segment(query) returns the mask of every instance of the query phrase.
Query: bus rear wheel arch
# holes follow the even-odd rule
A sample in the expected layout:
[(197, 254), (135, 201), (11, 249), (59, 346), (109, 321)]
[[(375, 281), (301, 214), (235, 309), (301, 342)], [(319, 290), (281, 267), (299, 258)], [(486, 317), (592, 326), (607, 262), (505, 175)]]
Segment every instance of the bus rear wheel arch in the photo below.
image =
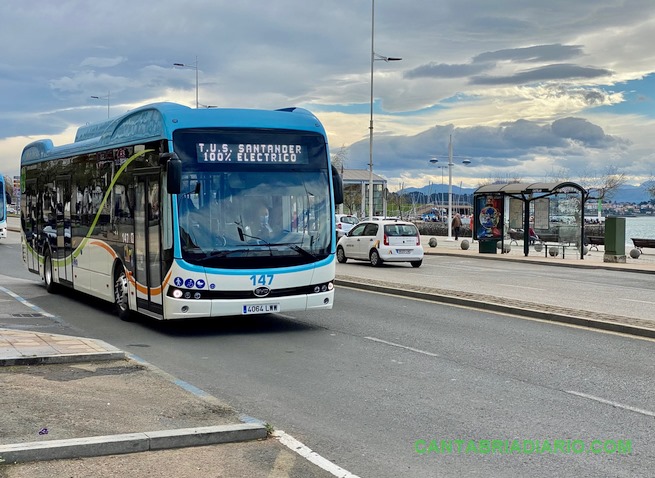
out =
[(114, 275), (114, 309), (119, 318), (124, 321), (133, 321), (133, 314), (129, 306), (129, 285), (127, 275), (124, 267), (122, 263), (118, 262), (115, 264)]
[(46, 250), (44, 253), (44, 258), (43, 262), (44, 272), (43, 271), (44, 277), (45, 285), (47, 292), (52, 293), (57, 292), (57, 285), (54, 281), (53, 270), (52, 257), (50, 251)]

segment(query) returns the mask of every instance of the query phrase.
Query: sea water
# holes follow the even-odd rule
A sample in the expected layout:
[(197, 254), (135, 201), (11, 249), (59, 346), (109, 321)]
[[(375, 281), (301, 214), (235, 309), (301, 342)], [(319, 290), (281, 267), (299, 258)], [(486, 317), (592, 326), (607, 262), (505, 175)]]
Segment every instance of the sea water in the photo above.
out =
[(626, 229), (625, 234), (626, 242), (630, 247), (634, 247), (630, 238), (636, 238), (655, 239), (655, 217), (643, 216), (637, 217), (625, 217)]

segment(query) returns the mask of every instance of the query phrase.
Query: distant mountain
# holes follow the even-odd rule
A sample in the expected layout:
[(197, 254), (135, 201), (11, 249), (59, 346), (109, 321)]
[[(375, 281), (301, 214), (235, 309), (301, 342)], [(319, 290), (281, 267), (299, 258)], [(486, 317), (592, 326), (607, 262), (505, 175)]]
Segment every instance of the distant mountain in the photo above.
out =
[[(648, 186), (655, 183), (654, 181), (646, 182), (638, 186), (632, 185), (625, 185), (615, 191), (606, 201), (610, 201), (614, 203), (638, 203), (650, 201), (651, 197), (647, 190)], [(406, 188), (399, 192), (402, 194), (409, 194), (413, 192), (419, 192), (426, 195), (431, 194), (448, 193), (448, 185), (433, 184), (418, 188)], [(452, 188), (453, 194), (460, 194), (469, 195), (474, 193), (477, 188), (461, 188), (453, 184)]]
[(619, 189), (606, 200), (618, 203), (640, 203), (649, 201), (651, 198), (646, 188), (654, 182), (646, 182), (639, 186), (625, 185)]

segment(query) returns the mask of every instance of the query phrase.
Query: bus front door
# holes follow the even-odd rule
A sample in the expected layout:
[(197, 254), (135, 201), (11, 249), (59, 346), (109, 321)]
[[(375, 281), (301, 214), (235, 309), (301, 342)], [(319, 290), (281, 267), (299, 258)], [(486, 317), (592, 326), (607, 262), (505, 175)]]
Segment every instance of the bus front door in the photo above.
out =
[(159, 170), (147, 172), (135, 173), (136, 182), (135, 207), (135, 277), (137, 284), (137, 309), (147, 315), (155, 314), (160, 316), (163, 312), (161, 260), (160, 203), (160, 183)]

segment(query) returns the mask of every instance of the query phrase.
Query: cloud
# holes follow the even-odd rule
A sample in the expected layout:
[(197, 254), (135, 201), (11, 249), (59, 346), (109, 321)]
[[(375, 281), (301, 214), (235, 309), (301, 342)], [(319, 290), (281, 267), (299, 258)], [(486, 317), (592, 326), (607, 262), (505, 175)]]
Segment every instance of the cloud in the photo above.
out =
[(547, 62), (560, 61), (582, 55), (583, 51), (581, 45), (571, 45), (552, 44), (548, 45), (540, 45), (520, 48), (506, 49), (482, 53), (474, 57), (472, 63), (480, 63), (505, 61), (520, 62)]
[(127, 60), (125, 57), (120, 56), (118, 57), (109, 58), (97, 57), (93, 57), (85, 58), (80, 64), (80, 66), (94, 68), (94, 67), (101, 68), (106, 68), (113, 67), (119, 65)]
[(584, 67), (571, 64), (554, 64), (523, 71), (509, 76), (475, 76), (470, 79), (470, 83), (474, 85), (493, 85), (516, 84), (523, 84), (555, 80), (566, 81), (576, 79), (592, 79), (612, 75), (612, 71), (600, 68)]
[(467, 77), (471, 75), (476, 74), (488, 69), (489, 67), (485, 65), (461, 64), (457, 65), (447, 64), (440, 64), (430, 63), (405, 72), (402, 76), (407, 79), (426, 78), (458, 78)]

